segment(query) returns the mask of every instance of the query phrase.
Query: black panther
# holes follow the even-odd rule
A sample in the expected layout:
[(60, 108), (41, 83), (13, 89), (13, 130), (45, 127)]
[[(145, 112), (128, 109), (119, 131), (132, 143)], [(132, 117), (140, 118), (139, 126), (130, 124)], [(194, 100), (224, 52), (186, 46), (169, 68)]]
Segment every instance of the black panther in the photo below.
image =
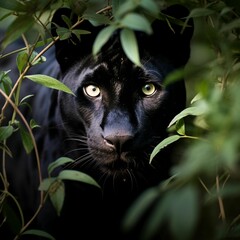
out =
[[(59, 79), (73, 91), (74, 95), (50, 89), (27, 82), (25, 90), (34, 94), (31, 104), (32, 108), (31, 115), (41, 127), (35, 130), (35, 135), (42, 163), (43, 177), (47, 176), (46, 169), (49, 164), (61, 156), (68, 156), (75, 162), (67, 165), (63, 169), (74, 169), (87, 173), (99, 183), (101, 189), (83, 183), (72, 181), (66, 181), (65, 189), (66, 194), (61, 215), (57, 216), (50, 202), (45, 204), (37, 219), (35, 228), (46, 230), (58, 240), (63, 239), (92, 239), (96, 236), (105, 239), (140, 239), (136, 231), (129, 236), (121, 231), (121, 222), (128, 208), (145, 189), (156, 185), (169, 176), (173, 153), (170, 148), (166, 148), (157, 155), (150, 165), (149, 158), (154, 147), (167, 136), (167, 125), (177, 113), (184, 109), (186, 102), (185, 84), (183, 79), (165, 86), (163, 80), (173, 70), (183, 67), (187, 63), (190, 53), (190, 43), (193, 31), (192, 21), (182, 33), (182, 26), (172, 23), (171, 29), (166, 22), (161, 20), (155, 20), (152, 24), (153, 34), (147, 35), (141, 32), (136, 33), (142, 67), (134, 65), (126, 56), (122, 49), (118, 31), (115, 32), (96, 57), (92, 57), (92, 47), (94, 39), (102, 28), (92, 26), (88, 21), (84, 21), (79, 27), (92, 33), (81, 36), (81, 41), (60, 40), (56, 42), (55, 47), (46, 54), (47, 62), (31, 69), (35, 73), (43, 73)], [(18, 158), (13, 168), (9, 167), (9, 176), (13, 190), (17, 194), (25, 212), (31, 216), (39, 203), (38, 182), (34, 156), (17, 152), (16, 140), (12, 147), (14, 156)], [(182, 6), (172, 6), (162, 11), (180, 20), (188, 15), (188, 11)], [(52, 21), (61, 26), (65, 25), (60, 15), (70, 15), (70, 9), (61, 9), (56, 11)], [(56, 37), (56, 30), (53, 23), (52, 34)]]

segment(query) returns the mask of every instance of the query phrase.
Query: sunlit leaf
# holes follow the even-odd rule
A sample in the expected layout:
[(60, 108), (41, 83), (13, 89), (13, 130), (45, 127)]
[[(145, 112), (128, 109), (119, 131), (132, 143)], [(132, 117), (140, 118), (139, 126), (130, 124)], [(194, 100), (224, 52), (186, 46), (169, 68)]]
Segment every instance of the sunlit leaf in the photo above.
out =
[(68, 93), (75, 95), (74, 94), (66, 85), (54, 78), (46, 75), (37, 74), (33, 75), (26, 75), (25, 78), (27, 78), (37, 83), (47, 87), (50, 88), (62, 91)]
[(181, 119), (177, 121), (176, 124), (176, 130), (179, 135), (185, 135), (185, 124), (183, 119)]
[(142, 66), (141, 65), (139, 54), (138, 45), (136, 37), (134, 31), (125, 28), (121, 30), (120, 35), (121, 44), (125, 53), (130, 60), (138, 66)]

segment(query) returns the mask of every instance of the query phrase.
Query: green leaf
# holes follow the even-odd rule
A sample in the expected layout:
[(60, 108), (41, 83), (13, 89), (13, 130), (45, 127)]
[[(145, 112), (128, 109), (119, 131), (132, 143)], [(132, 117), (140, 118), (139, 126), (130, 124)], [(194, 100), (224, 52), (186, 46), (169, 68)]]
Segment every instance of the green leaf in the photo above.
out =
[(181, 138), (181, 136), (177, 135), (173, 135), (171, 136), (170, 136), (166, 138), (157, 145), (152, 152), (150, 156), (150, 163), (160, 150), (164, 148), (170, 144), (174, 142), (175, 142)]
[(55, 177), (50, 177), (52, 178), (47, 178), (43, 179), (43, 180), (40, 184), (38, 189), (42, 191), (46, 191), (45, 192), (49, 191), (51, 185), (55, 182), (57, 178)]
[(125, 1), (125, 2), (118, 5), (118, 8), (115, 14), (115, 18), (118, 19), (119, 19), (126, 14), (132, 11), (139, 6), (139, 5), (138, 1)]
[(20, 52), (17, 56), (16, 60), (17, 62), (17, 66), (20, 73), (22, 73), (22, 72), (26, 66), (28, 62), (29, 57), (27, 53), (24, 51)]
[(159, 12), (159, 8), (156, 2), (152, 0), (141, 0), (140, 2), (140, 6), (146, 10), (149, 11), (150, 14), (156, 16), (158, 16)]
[(23, 3), (22, 5), (20, 2), (21, 1), (15, 0), (8, 1), (2, 0), (0, 2), (0, 6), (1, 8), (10, 10), (19, 12), (20, 11), (24, 11), (26, 10)]
[(33, 145), (32, 139), (29, 133), (20, 125), (20, 132), (22, 141), (24, 148), (28, 155), (31, 151), (32, 151), (34, 146)]
[(183, 119), (181, 119), (177, 121), (176, 124), (176, 130), (179, 135), (185, 135), (185, 124)]
[(71, 30), (67, 28), (62, 27), (58, 27), (56, 30), (57, 34), (60, 38), (60, 40), (65, 40), (71, 37)]
[(55, 240), (55, 238), (51, 235), (48, 233), (41, 230), (35, 229), (29, 229), (22, 233), (22, 235), (33, 235), (46, 238), (51, 240)]
[(198, 217), (198, 193), (196, 187), (189, 185), (191, 186), (185, 186), (185, 187), (174, 192), (175, 198), (178, 201), (172, 201), (171, 207), (169, 209), (169, 220), (170, 228), (171, 232), (176, 240), (188, 240), (192, 239), (192, 235), (195, 229), (197, 223)]
[(103, 15), (99, 15), (99, 14), (94, 13), (92, 14), (85, 14), (84, 13), (83, 18), (89, 21), (92, 25), (96, 27), (97, 26), (104, 25), (102, 24), (106, 25), (109, 25), (110, 23), (110, 22), (109, 18)]
[(59, 158), (55, 161), (49, 164), (48, 169), (49, 176), (51, 174), (54, 169), (67, 163), (70, 163), (75, 161), (67, 157), (61, 157)]
[(236, 19), (227, 24), (226, 24), (222, 27), (220, 31), (221, 33), (227, 31), (231, 31), (236, 28), (240, 28), (240, 19), (238, 19), (240, 18)]
[(189, 18), (202, 17), (211, 15), (215, 13), (215, 11), (210, 9), (204, 8), (194, 8), (190, 13), (188, 17)]
[(6, 139), (12, 135), (13, 131), (14, 130), (12, 126), (2, 126), (4, 127), (0, 127), (0, 141), (6, 140)]
[(52, 183), (50, 187), (49, 192), (50, 199), (56, 211), (58, 216), (60, 216), (61, 210), (64, 202), (65, 192), (65, 187), (64, 182), (59, 179)]
[(26, 75), (25, 78), (28, 78), (34, 82), (35, 82), (42, 85), (47, 87), (50, 88), (62, 91), (68, 93), (75, 95), (74, 94), (66, 85), (56, 79), (46, 75), (37, 74), (33, 75)]
[(2, 46), (3, 49), (5, 49), (9, 44), (13, 42), (20, 37), (24, 33), (32, 27), (34, 23), (34, 19), (32, 16), (28, 15), (20, 15), (15, 19), (7, 29), (6, 33), (3, 39)]
[(174, 123), (183, 118), (190, 115), (195, 116), (197, 116), (202, 115), (205, 111), (205, 109), (199, 106), (200, 107), (190, 107), (185, 109), (181, 112), (175, 116), (169, 124), (168, 127), (172, 126)]
[(138, 66), (141, 66), (140, 58), (139, 56), (138, 45), (136, 37), (134, 31), (133, 31), (129, 29), (122, 29), (120, 33), (120, 36), (121, 44), (125, 53), (130, 60)]
[(151, 34), (152, 32), (152, 30), (150, 22), (143, 16), (139, 14), (135, 13), (130, 13), (126, 15), (120, 22), (123, 27), (129, 28), (133, 30), (142, 31), (148, 34)]
[(168, 192), (168, 193), (160, 197), (158, 201), (154, 202), (154, 204), (151, 212), (142, 230), (142, 239), (153, 239), (153, 236), (158, 232), (160, 228), (162, 223), (166, 220), (169, 214), (169, 209), (171, 202), (175, 200), (175, 198), (173, 198), (173, 196), (172, 192)]
[(62, 180), (71, 180), (78, 181), (93, 185), (100, 188), (99, 184), (90, 176), (82, 172), (74, 170), (64, 170), (59, 173), (58, 178)]
[(93, 55), (95, 55), (99, 52), (102, 47), (109, 39), (113, 33), (116, 29), (116, 27), (112, 25), (111, 25), (107, 27), (106, 27), (102, 30), (100, 31), (95, 40), (93, 46)]
[(144, 215), (149, 209), (158, 196), (159, 194), (159, 192), (157, 188), (150, 188), (144, 192), (136, 201), (130, 208), (125, 217), (123, 223), (123, 227), (124, 231), (127, 231), (133, 228), (134, 228)]
[(40, 127), (34, 119), (31, 119), (30, 121), (30, 125), (31, 129), (33, 129), (39, 127)]

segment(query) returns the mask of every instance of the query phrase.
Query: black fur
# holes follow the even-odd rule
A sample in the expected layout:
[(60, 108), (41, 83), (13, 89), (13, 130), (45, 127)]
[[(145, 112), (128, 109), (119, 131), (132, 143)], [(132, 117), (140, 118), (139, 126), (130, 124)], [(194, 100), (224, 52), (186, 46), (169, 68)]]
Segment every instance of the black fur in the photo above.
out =
[[(55, 46), (56, 59), (52, 56), (48, 58), (47, 66), (43, 64), (38, 68), (33, 68), (33, 71), (50, 75), (56, 77), (64, 83), (74, 92), (75, 96), (34, 85), (26, 85), (27, 90), (35, 95), (32, 104), (33, 118), (42, 126), (35, 134), (41, 156), (43, 176), (47, 176), (46, 170), (49, 163), (62, 156), (68, 156), (75, 160), (75, 164), (67, 165), (66, 168), (80, 170), (90, 175), (101, 185), (102, 189), (74, 181), (66, 181), (66, 196), (61, 216), (57, 217), (49, 201), (39, 215), (36, 227), (44, 229), (55, 236), (57, 240), (64, 239), (92, 239), (96, 236), (101, 239), (139, 239), (137, 232), (131, 236), (123, 236), (120, 230), (122, 218), (133, 201), (147, 188), (155, 185), (168, 177), (168, 172), (171, 165), (171, 150), (167, 148), (158, 155), (150, 166), (149, 157), (155, 145), (167, 136), (166, 128), (171, 119), (185, 107), (186, 96), (184, 80), (178, 81), (164, 88), (163, 80), (167, 74), (177, 68), (184, 66), (189, 58), (192, 27), (188, 28), (181, 34), (181, 26), (173, 25), (174, 33), (164, 21), (157, 20), (152, 24), (154, 34), (149, 36), (136, 31), (143, 68), (135, 66), (125, 55), (121, 47), (117, 31), (95, 59), (91, 54), (93, 41), (102, 27), (93, 27), (87, 20), (80, 25), (82, 29), (91, 30), (91, 35), (82, 35), (80, 43), (74, 38), (75, 44), (68, 40), (58, 41)], [(18, 157), (17, 165), (21, 171), (21, 175), (10, 167), (9, 176), (16, 193), (19, 197), (25, 211), (31, 215), (38, 205), (39, 194), (37, 190), (38, 182), (34, 156), (28, 156), (13, 151)], [(184, 7), (169, 7), (165, 12), (176, 17), (181, 18), (189, 14)], [(90, 84), (99, 87), (101, 92), (97, 97), (87, 96), (86, 89)], [(69, 14), (69, 9), (61, 9), (54, 15), (53, 22), (62, 25), (61, 14)], [(144, 95), (141, 88), (147, 84), (154, 84), (155, 92), (149, 96)], [(27, 167), (20, 162), (20, 158), (28, 162)], [(51, 32), (56, 35), (54, 27)], [(50, 49), (49, 55), (53, 54)]]

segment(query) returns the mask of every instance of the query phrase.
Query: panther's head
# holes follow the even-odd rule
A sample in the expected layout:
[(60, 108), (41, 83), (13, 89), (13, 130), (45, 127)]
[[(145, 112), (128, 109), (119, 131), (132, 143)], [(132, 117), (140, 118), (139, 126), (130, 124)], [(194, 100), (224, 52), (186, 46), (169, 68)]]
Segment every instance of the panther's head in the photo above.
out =
[[(96, 57), (92, 57), (92, 46), (96, 36), (103, 27), (94, 27), (86, 20), (80, 25), (80, 29), (89, 30), (91, 34), (81, 36), (81, 40), (74, 43), (70, 40), (57, 41), (56, 46), (56, 56), (61, 69), (62, 81), (74, 92), (75, 96), (60, 92), (58, 96), (62, 121), (69, 138), (69, 156), (76, 160), (74, 166), (90, 173), (99, 179), (105, 180), (104, 176), (108, 176), (125, 181), (130, 178), (132, 182), (139, 177), (148, 178), (158, 167), (164, 175), (167, 170), (164, 165), (168, 160), (159, 155), (158, 163), (160, 167), (152, 166), (148, 163), (150, 154), (156, 144), (166, 137), (166, 129), (171, 119), (185, 107), (186, 96), (184, 81), (180, 80), (164, 87), (163, 80), (170, 72), (185, 65), (189, 57), (190, 47), (190, 41), (193, 30), (192, 26), (188, 27), (181, 33), (182, 26), (173, 24), (170, 28), (165, 21), (155, 20), (152, 25), (153, 35), (147, 35), (140, 32), (136, 32), (142, 67), (136, 66), (127, 58), (122, 49), (120, 42), (119, 32), (117, 30)], [(164, 11), (168, 14), (178, 18), (185, 17), (188, 13), (185, 8), (173, 6)], [(69, 15), (69, 9), (62, 9), (56, 13), (52, 21), (60, 26), (64, 24), (61, 15)]]

